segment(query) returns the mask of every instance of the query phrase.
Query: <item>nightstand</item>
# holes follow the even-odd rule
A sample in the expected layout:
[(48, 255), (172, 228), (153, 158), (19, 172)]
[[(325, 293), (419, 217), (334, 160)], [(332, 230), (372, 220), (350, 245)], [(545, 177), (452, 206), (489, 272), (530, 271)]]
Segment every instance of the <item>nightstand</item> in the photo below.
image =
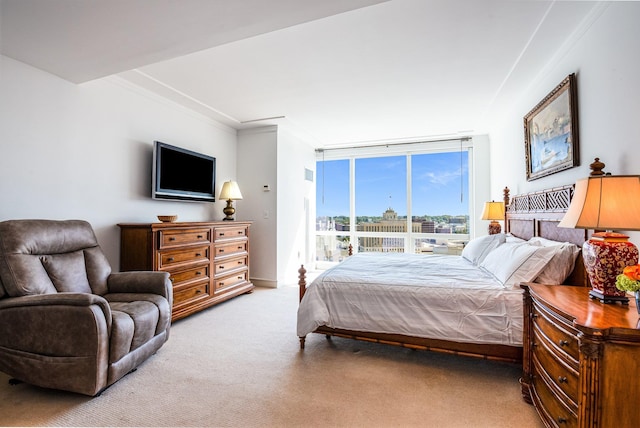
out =
[(625, 427), (640, 426), (640, 405), (637, 398), (640, 394), (640, 333), (639, 316), (632, 298), (628, 306), (617, 304), (604, 304), (589, 298), (590, 288), (558, 285), (547, 285), (528, 283), (522, 285), (524, 293), (523, 360), (522, 393), (525, 400), (533, 404), (547, 427)]

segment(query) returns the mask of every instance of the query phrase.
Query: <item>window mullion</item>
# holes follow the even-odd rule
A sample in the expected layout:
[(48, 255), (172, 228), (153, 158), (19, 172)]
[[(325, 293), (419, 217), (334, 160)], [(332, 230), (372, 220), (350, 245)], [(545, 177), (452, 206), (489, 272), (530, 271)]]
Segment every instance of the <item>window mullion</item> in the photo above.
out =
[(406, 191), (407, 195), (406, 208), (407, 215), (406, 222), (406, 230), (407, 232), (405, 240), (405, 253), (413, 253), (412, 247), (411, 243), (413, 242), (412, 235), (413, 235), (412, 226), (412, 193), (411, 154), (406, 154)]
[(350, 176), (349, 181), (349, 191), (350, 199), (349, 197), (350, 219), (350, 243), (354, 252), (358, 252), (358, 240), (356, 235), (357, 227), (356, 225), (355, 208), (355, 157), (353, 156), (349, 158), (349, 172)]

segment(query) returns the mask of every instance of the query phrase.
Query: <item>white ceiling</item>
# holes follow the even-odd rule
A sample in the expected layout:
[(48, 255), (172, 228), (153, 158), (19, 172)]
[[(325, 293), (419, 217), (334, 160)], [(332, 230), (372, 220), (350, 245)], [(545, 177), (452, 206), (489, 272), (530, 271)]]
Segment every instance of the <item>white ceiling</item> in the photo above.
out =
[(486, 132), (486, 118), (500, 100), (512, 98), (542, 75), (547, 65), (562, 55), (567, 45), (581, 34), (603, 2), (498, 0), (58, 0), (0, 0), (0, 41), (1, 53), (79, 84), (115, 74), (237, 129), (275, 123), (285, 123), (308, 135), (319, 146), (355, 145), (367, 142), (464, 135)]

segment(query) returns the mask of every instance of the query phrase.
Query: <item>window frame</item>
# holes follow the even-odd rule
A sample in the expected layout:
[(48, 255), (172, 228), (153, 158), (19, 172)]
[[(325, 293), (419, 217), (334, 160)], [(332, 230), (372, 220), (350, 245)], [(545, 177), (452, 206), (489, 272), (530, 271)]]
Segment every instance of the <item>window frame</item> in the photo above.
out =
[[(359, 237), (404, 238), (404, 252), (413, 254), (417, 239), (439, 239), (468, 241), (472, 235), (474, 224), (471, 218), (473, 211), (473, 202), (472, 191), (474, 184), (473, 158), (474, 154), (472, 138), (466, 137), (458, 139), (423, 142), (411, 142), (395, 144), (384, 144), (367, 146), (316, 150), (316, 161), (349, 160), (349, 231), (342, 231), (330, 230), (322, 231), (316, 230), (314, 235), (317, 243), (318, 236), (332, 236), (339, 237), (348, 236), (350, 242), (353, 246), (353, 253), (358, 252), (358, 246), (352, 243), (359, 243)], [(413, 232), (412, 227), (412, 155), (432, 154), (457, 151), (467, 151), (468, 185), (467, 211), (469, 217), (466, 234), (452, 233), (448, 234)], [(406, 162), (406, 176), (407, 194), (406, 207), (407, 211), (405, 232), (366, 232), (357, 230), (355, 207), (355, 176), (356, 172), (355, 167), (356, 160), (360, 158), (386, 157), (405, 156)], [(319, 182), (316, 186), (316, 191), (325, 191), (319, 189)]]

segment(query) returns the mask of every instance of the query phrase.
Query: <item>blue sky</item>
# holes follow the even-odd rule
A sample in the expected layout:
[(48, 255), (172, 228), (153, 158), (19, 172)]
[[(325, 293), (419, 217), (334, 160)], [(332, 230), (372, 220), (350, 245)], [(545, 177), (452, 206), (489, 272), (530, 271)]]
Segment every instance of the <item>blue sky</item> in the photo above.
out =
[[(468, 152), (455, 152), (412, 155), (412, 216), (449, 214), (453, 215), (468, 214)], [(400, 215), (406, 215), (406, 159), (404, 156), (356, 159), (356, 216), (380, 216), (390, 206)], [(326, 216), (349, 215), (349, 160), (344, 160), (332, 161), (317, 162), (317, 216)]]

